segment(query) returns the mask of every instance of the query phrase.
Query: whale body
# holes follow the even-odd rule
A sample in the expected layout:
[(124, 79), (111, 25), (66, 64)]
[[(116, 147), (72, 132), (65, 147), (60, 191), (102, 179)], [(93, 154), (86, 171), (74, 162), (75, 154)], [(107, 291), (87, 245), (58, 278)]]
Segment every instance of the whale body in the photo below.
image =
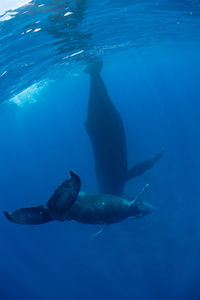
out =
[(96, 173), (100, 193), (122, 196), (126, 181), (141, 175), (146, 171), (151, 168), (161, 156), (161, 152), (155, 156), (128, 169), (127, 156), (127, 147), (124, 126), (120, 115), (109, 97), (108, 92), (101, 76), (100, 73), (102, 66), (102, 62), (99, 61), (88, 64), (87, 71), (90, 75), (90, 89), (87, 120), (85, 124), (87, 132), (91, 142), (94, 154)]
[(66, 181), (58, 187), (47, 203), (43, 206), (24, 208), (22, 208), (11, 213), (5, 212), (4, 213), (7, 219), (12, 222), (19, 224), (25, 224), (34, 225), (46, 223), (52, 221), (67, 221), (74, 220), (81, 223), (88, 224), (110, 224), (119, 222), (129, 217), (142, 217), (154, 211), (154, 208), (149, 204), (141, 201), (141, 197), (147, 186), (147, 184), (142, 190), (136, 198), (132, 199), (106, 194), (90, 194), (83, 192), (79, 192), (80, 186), (80, 180), (78, 176), (71, 172), (72, 179)]
[(128, 217), (132, 217), (139, 218), (151, 213), (155, 210), (153, 206), (148, 203), (140, 201), (142, 200), (137, 201), (134, 199), (130, 199), (122, 197), (115, 196), (107, 194), (88, 194), (84, 192), (80, 192), (76, 200), (73, 205), (68, 212), (67, 220), (74, 220), (81, 223), (88, 224), (104, 224), (106, 225), (120, 222)]

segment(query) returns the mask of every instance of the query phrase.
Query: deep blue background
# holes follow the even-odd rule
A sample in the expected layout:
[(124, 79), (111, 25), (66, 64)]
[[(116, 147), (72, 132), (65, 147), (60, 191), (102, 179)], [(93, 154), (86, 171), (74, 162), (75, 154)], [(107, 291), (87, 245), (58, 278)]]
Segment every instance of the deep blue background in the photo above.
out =
[(0, 183), (1, 212), (0, 221), (1, 235), (0, 258), (0, 299), (78, 299), (127, 299), (147, 300), (162, 299), (198, 300), (200, 296), (199, 280), (200, 252), (199, 184), (200, 152), (199, 126), (200, 96), (199, 86), (200, 70), (199, 49), (194, 47), (167, 48), (163, 46), (139, 51), (129, 51), (106, 57), (102, 74), (112, 100), (118, 109), (124, 122), (127, 137), (129, 166), (149, 157), (164, 148), (163, 156), (156, 166), (141, 177), (131, 181), (126, 185), (125, 194), (133, 197), (145, 183), (150, 183), (151, 187), (144, 195), (144, 200), (153, 204), (157, 209), (156, 213), (138, 220), (128, 219), (121, 223), (111, 226), (96, 238), (90, 238), (98, 230), (97, 226), (82, 225), (75, 222), (54, 222), (38, 226), (22, 226), (9, 223), (1, 213), (6, 210), (10, 211), (23, 207), (45, 203), (59, 183), (69, 176), (70, 168), (78, 173), (82, 180), (82, 190), (89, 192), (97, 192), (97, 187), (92, 149), (84, 125), (86, 119), (89, 88), (88, 74), (80, 73), (75, 76), (65, 74), (38, 92), (34, 92), (31, 96), (35, 103), (18, 106), (14, 104), (3, 104), (0, 109)]

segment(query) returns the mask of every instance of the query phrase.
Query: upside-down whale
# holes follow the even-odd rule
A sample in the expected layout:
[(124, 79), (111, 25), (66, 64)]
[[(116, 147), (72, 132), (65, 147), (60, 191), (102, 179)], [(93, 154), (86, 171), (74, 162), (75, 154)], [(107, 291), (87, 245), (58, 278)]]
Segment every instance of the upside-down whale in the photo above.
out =
[(86, 72), (90, 74), (90, 89), (87, 120), (85, 124), (87, 132), (91, 142), (94, 154), (99, 191), (103, 193), (121, 196), (126, 182), (134, 177), (139, 176), (152, 167), (161, 156), (162, 152), (151, 158), (134, 166), (128, 170), (126, 141), (125, 132), (122, 120), (118, 112), (112, 102), (108, 94), (107, 90), (100, 74), (102, 67), (102, 61), (99, 60), (94, 62), (89, 63), (87, 67)]
[(137, 218), (142, 217), (156, 210), (149, 204), (141, 201), (141, 196), (148, 185), (146, 185), (134, 199), (123, 198), (118, 196), (98, 194), (96, 195), (79, 192), (81, 184), (80, 177), (71, 171), (71, 178), (65, 181), (59, 186), (45, 205), (37, 206), (39, 207), (22, 208), (11, 213), (3, 212), (9, 221), (19, 224), (26, 224), (33, 225), (46, 223), (55, 220), (59, 221), (72, 220), (86, 224), (101, 224), (106, 225), (119, 222), (125, 219), (125, 218), (133, 216)]

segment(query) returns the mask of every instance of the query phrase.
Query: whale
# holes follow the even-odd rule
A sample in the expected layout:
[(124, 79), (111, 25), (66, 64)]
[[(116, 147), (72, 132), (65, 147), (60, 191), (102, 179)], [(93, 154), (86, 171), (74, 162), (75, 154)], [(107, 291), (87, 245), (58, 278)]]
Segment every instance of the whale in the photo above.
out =
[(154, 166), (154, 165), (162, 155), (162, 151), (156, 155), (145, 161), (139, 163), (129, 169), (127, 161), (127, 149), (125, 132), (122, 119), (119, 113), (110, 98), (106, 87), (100, 73), (103, 65), (102, 61), (97, 59), (88, 63), (85, 71), (90, 75), (90, 87), (87, 118), (85, 126), (93, 149), (97, 180), (100, 193), (122, 196), (126, 182), (135, 177), (140, 176), (145, 172)]
[(13, 212), (4, 212), (5, 217), (10, 221), (17, 224), (36, 225), (43, 224), (52, 221), (69, 221), (73, 220), (85, 224), (92, 224), (107, 225), (120, 222), (129, 217), (139, 218), (152, 213), (156, 209), (150, 204), (142, 201), (142, 196), (144, 192), (149, 185), (145, 185), (138, 195), (134, 198), (128, 198), (105, 194), (91, 194), (84, 192), (80, 192), (81, 181), (78, 175), (71, 171), (71, 178), (63, 182), (56, 190), (44, 206), (43, 205), (35, 207), (21, 208)]

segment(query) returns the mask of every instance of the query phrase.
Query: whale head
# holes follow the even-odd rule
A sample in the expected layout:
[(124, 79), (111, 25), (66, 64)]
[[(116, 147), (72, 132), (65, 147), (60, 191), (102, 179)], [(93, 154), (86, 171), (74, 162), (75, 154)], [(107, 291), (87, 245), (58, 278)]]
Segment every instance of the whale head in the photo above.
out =
[(150, 214), (156, 211), (155, 207), (152, 205), (146, 202), (140, 202), (137, 206), (137, 207), (139, 214), (146, 215)]
[(152, 213), (156, 211), (156, 209), (151, 204), (144, 202), (142, 202), (142, 201), (134, 205), (132, 205), (130, 209), (131, 209), (131, 213), (130, 214), (136, 218), (139, 218), (147, 215)]

